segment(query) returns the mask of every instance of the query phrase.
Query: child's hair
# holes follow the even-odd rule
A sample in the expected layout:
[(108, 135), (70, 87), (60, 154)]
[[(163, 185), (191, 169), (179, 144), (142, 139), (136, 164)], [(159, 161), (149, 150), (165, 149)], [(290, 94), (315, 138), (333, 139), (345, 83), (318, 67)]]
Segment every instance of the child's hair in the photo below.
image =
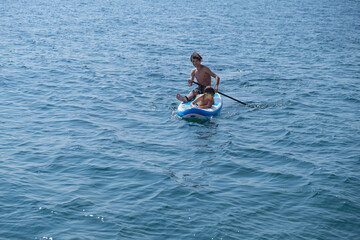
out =
[(207, 93), (213, 96), (215, 95), (215, 90), (211, 87), (209, 86), (204, 89), (204, 93)]
[(190, 60), (191, 62), (193, 59), (197, 59), (201, 62), (202, 61), (202, 57), (196, 52), (195, 52), (191, 55)]

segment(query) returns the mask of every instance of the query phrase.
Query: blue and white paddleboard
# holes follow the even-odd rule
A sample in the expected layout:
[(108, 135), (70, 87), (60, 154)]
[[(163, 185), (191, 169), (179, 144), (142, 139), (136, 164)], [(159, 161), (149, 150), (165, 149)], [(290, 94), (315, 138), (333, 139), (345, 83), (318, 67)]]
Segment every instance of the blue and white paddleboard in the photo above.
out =
[(180, 103), (176, 112), (177, 115), (184, 119), (194, 119), (205, 120), (209, 119), (213, 116), (217, 115), (220, 111), (223, 105), (222, 99), (220, 95), (216, 92), (214, 98), (214, 103), (211, 108), (204, 109), (196, 108), (192, 108), (191, 109), (190, 104), (192, 101), (185, 103), (184, 102)]

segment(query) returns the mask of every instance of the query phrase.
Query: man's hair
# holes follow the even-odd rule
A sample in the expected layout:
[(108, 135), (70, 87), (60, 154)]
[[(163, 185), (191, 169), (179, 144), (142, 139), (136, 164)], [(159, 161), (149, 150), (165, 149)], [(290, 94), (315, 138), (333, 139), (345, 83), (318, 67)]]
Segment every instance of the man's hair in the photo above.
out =
[(211, 87), (209, 86), (204, 89), (204, 93), (207, 93), (213, 95), (211, 96), (215, 95), (215, 90)]
[(201, 62), (202, 61), (202, 57), (196, 52), (195, 52), (191, 55), (190, 60), (191, 62), (193, 59), (197, 59)]

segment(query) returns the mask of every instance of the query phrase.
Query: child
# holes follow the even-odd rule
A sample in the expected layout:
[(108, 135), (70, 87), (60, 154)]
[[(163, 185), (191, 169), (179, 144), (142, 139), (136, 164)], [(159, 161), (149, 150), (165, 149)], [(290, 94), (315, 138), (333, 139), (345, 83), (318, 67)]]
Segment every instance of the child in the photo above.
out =
[[(210, 107), (214, 104), (214, 100), (215, 90), (211, 87), (206, 87), (204, 91), (204, 94), (198, 95), (196, 99), (190, 104), (191, 107), (202, 108), (200, 109), (212, 108)], [(196, 104), (198, 105), (195, 105)]]
[(190, 59), (192, 63), (195, 68), (191, 71), (191, 75), (189, 80), (188, 78), (188, 86), (192, 86), (195, 76), (199, 84), (199, 86), (188, 94), (187, 96), (183, 96), (178, 93), (175, 97), (180, 101), (187, 102), (191, 100), (199, 94), (202, 94), (206, 86), (211, 86), (211, 77), (215, 77), (215, 85), (214, 89), (216, 93), (217, 92), (220, 79), (217, 75), (210, 70), (207, 66), (201, 64), (202, 58), (199, 54), (195, 52), (191, 55)]

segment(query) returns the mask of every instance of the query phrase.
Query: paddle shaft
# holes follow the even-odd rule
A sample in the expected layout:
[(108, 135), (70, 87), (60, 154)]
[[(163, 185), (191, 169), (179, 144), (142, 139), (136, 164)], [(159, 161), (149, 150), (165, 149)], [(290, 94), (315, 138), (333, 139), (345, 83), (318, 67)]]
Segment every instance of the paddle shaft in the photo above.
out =
[[(249, 105), (245, 103), (232, 97), (225, 94), (219, 91), (218, 92), (218, 93), (233, 100), (242, 104), (246, 106)], [(196, 84), (200, 86), (204, 86), (202, 85), (197, 82), (193, 82)]]

